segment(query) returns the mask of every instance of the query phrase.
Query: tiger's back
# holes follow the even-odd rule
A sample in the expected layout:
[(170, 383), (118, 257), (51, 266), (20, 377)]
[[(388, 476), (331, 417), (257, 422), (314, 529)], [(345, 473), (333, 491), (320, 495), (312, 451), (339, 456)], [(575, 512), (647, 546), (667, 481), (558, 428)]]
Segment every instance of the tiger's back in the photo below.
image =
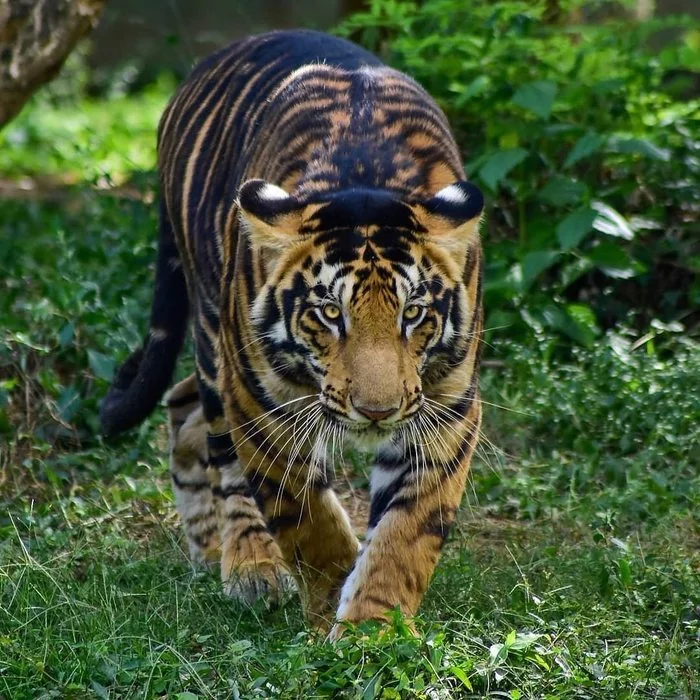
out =
[[(145, 347), (120, 372), (102, 410), (106, 432), (117, 432), (143, 418), (170, 380), (190, 311), (198, 377), (181, 383), (170, 396), (174, 486), (193, 555), (205, 557), (221, 546), (222, 576), (232, 592), (253, 599), (264, 589), (276, 589), (287, 570), (298, 577), (310, 613), (326, 620), (340, 594), (339, 620), (377, 617), (398, 603), (409, 614), (415, 612), (460, 499), (480, 417), (476, 387), (481, 326), (481, 252), (475, 232), (482, 206), (480, 195), (464, 178), (459, 152), (443, 113), (418, 84), (349, 42), (313, 32), (273, 32), (239, 41), (200, 64), (169, 104), (158, 129), (161, 187), (161, 226), (155, 300)], [(379, 544), (357, 556), (359, 546), (330, 487), (328, 455), (291, 465), (306, 448), (315, 455), (316, 443), (302, 447), (287, 431), (296, 414), (286, 404), (302, 406), (318, 384), (324, 411), (370, 423), (378, 453), (374, 474), (369, 541), (379, 541), (383, 522), (389, 539), (414, 527), (431, 542), (418, 557), (418, 571), (403, 577), (394, 594), (384, 592), (402, 555)], [(363, 362), (347, 358), (352, 326), (385, 351), (388, 364), (410, 365), (379, 398), (385, 371), (364, 376)], [(421, 457), (439, 476), (427, 490), (411, 477), (419, 447), (403, 428), (415, 414), (398, 414), (423, 401), (424, 432), (435, 423), (435, 455)], [(322, 318), (323, 300), (307, 301), (320, 288), (341, 316)], [(407, 325), (392, 339), (386, 329), (397, 312)], [(377, 575), (378, 556), (398, 559)], [(321, 524), (326, 543), (307, 542)], [(368, 387), (360, 400), (351, 397), (353, 384)], [(438, 395), (453, 397), (426, 415)], [(422, 315), (420, 323), (407, 318), (417, 305)], [(402, 407), (380, 417), (387, 402)], [(248, 571), (248, 587), (235, 572)]]

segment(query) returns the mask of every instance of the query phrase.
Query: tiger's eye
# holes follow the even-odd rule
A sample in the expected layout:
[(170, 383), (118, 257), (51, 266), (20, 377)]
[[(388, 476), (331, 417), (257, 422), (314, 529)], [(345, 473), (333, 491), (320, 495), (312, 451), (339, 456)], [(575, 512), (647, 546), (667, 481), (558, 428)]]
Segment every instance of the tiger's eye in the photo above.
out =
[(405, 320), (411, 321), (417, 319), (421, 312), (421, 307), (416, 304), (411, 304), (404, 309), (403, 316)]
[(333, 321), (337, 320), (341, 316), (341, 311), (339, 307), (333, 304), (326, 304), (322, 309), (322, 313), (326, 319)]

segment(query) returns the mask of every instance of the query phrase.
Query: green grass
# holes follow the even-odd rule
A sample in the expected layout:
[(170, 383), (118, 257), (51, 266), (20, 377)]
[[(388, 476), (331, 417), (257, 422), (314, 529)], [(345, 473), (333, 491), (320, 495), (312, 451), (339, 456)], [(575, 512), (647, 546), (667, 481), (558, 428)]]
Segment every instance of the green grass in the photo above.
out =
[[(509, 346), (506, 329), (490, 339), (505, 365), (486, 372), (483, 384), (486, 407), (486, 432), (496, 448), (483, 443), (464, 506), (420, 614), (418, 639), (409, 635), (399, 619), (384, 636), (368, 626), (331, 647), (306, 627), (295, 599), (275, 611), (243, 608), (221, 594), (216, 571), (193, 572), (188, 564), (168, 482), (162, 410), (128, 437), (108, 444), (98, 438), (96, 409), (116, 363), (139, 341), (148, 313), (155, 246), (154, 178), (152, 133), (168, 90), (162, 86), (140, 96), (101, 103), (61, 100), (57, 104), (40, 95), (0, 138), (0, 172), (11, 179), (36, 173), (71, 174), (77, 183), (36, 197), (0, 200), (0, 216), (7, 232), (0, 240), (0, 268), (4, 282), (0, 308), (0, 698), (242, 697), (435, 698), (694, 698), (700, 685), (700, 457), (700, 354), (696, 345), (665, 331), (638, 347), (621, 331), (564, 360), (551, 360), (551, 344), (544, 336), (525, 348)], [(121, 181), (127, 191), (98, 192), (94, 186)]]

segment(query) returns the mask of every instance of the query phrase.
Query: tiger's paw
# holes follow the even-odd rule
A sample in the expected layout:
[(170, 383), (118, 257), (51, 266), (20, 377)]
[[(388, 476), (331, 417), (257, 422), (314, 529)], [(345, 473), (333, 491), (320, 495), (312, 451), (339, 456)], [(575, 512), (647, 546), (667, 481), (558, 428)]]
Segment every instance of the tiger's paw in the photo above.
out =
[(259, 600), (265, 600), (267, 607), (278, 606), (293, 596), (297, 591), (297, 586), (294, 578), (285, 567), (272, 563), (262, 563), (240, 567), (232, 572), (224, 581), (224, 593), (229, 596), (247, 605), (252, 606)]

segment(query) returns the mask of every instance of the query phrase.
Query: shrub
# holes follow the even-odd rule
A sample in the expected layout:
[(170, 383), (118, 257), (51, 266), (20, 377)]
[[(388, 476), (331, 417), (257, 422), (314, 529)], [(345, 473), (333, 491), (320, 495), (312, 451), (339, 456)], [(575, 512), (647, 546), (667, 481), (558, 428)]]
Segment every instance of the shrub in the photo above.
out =
[(551, 340), (543, 339), (539, 346), (517, 348), (511, 343), (502, 350), (509, 358), (502, 370), (485, 372), (482, 390), (486, 402), (484, 432), (499, 448), (481, 447), (492, 468), (477, 470), (476, 491), (482, 504), (527, 517), (575, 508), (598, 513), (603, 520), (610, 518), (637, 522), (680, 509), (693, 513), (700, 503), (700, 399), (700, 353), (697, 345), (682, 338), (671, 342), (675, 347), (660, 352), (650, 343), (643, 349), (624, 332), (608, 332), (593, 349), (573, 348), (569, 362), (552, 359)]

